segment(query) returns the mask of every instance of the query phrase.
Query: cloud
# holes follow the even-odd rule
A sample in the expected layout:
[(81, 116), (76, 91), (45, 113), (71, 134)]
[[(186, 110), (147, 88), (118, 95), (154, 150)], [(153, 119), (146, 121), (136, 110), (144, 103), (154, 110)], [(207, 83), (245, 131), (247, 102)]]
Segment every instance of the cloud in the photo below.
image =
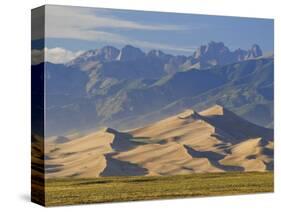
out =
[[(82, 51), (76, 51), (76, 52), (68, 50), (58, 47), (54, 48), (46, 48), (41, 50), (33, 49), (32, 52), (32, 61), (31, 61), (33, 65), (38, 64), (44, 61), (44, 60), (49, 62), (58, 64), (61, 63), (65, 63), (70, 61), (78, 56), (84, 52)], [(45, 55), (45, 60), (44, 57), (44, 53)]]
[[(175, 25), (159, 24), (151, 24), (143, 23), (121, 19), (117, 17), (111, 15), (110, 10), (102, 9), (85, 8), (77, 7), (72, 7), (58, 6), (46, 5), (46, 17), (45, 21), (46, 27), (46, 37), (66, 37), (88, 39), (95, 39), (98, 37), (102, 39), (105, 32), (101, 33), (101, 29), (125, 29), (140, 30), (165, 31), (186, 30), (186, 26)], [(106, 16), (100, 14), (101, 11), (107, 11)], [(108, 33), (112, 35), (112, 33)]]
[[(136, 30), (165, 31), (186, 30), (188, 27), (179, 25), (155, 24), (146, 24), (133, 21), (126, 20), (118, 18), (109, 14), (105, 16), (101, 16), (97, 11), (108, 11), (104, 9), (99, 9), (75, 7), (57, 6), (50, 5), (46, 5), (45, 16), (45, 37), (50, 38), (71, 38), (80, 39), (95, 40), (98, 38), (107, 40), (108, 37), (103, 37), (105, 34), (111, 36), (108, 38), (113, 38), (114, 33), (102, 32), (101, 28), (102, 29), (129, 29)], [(42, 16), (44, 16), (44, 12), (39, 10), (38, 9), (37, 13), (33, 12), (32, 23), (33, 21), (34, 26), (32, 29), (32, 39), (34, 40), (43, 38), (42, 27), (40, 27), (40, 23), (42, 26)]]
[[(85, 8), (77, 7), (72, 7), (58, 6), (46, 5), (45, 16), (46, 14), (45, 23), (45, 38), (64, 38), (85, 40), (92, 41), (103, 42), (107, 42), (119, 44), (123, 44), (132, 39), (129, 38), (118, 33), (113, 33), (106, 30), (109, 29), (124, 29), (137, 30), (160, 31), (167, 31), (186, 30), (188, 27), (179, 25), (155, 24), (151, 24), (143, 23), (121, 19), (110, 14), (110, 10), (102, 9)], [(32, 39), (34, 40), (43, 38), (43, 34), (37, 31), (40, 31), (40, 27), (34, 27), (32, 33)], [(100, 15), (101, 11), (106, 12), (106, 16), (104, 15)]]
[[(95, 9), (89, 8), (71, 7), (57, 6), (47, 5), (46, 13), (45, 26), (46, 24), (45, 35), (48, 38), (70, 38), (87, 40), (102, 41), (116, 41), (120, 40), (127, 38), (115, 33), (105, 32), (104, 29), (124, 29), (139, 30), (162, 31), (169, 31), (182, 30), (186, 29), (186, 26), (171, 25), (159, 24), (146, 24), (132, 21), (124, 20), (108, 15), (106, 17), (98, 15)], [(39, 38), (34, 35), (34, 39), (41, 39)]]
[[(119, 46), (129, 44), (137, 46), (144, 49), (157, 49), (175, 51), (186, 53), (193, 52), (195, 48), (191, 47), (187, 47), (185, 48), (173, 45), (147, 41), (129, 37), (121, 34), (114, 30), (115, 33), (106, 29), (124, 29), (135, 30), (158, 31), (167, 31), (188, 30), (188, 26), (160, 24), (143, 23), (121, 19), (112, 15), (112, 11), (108, 9), (100, 9), (76, 7), (71, 7), (47, 5), (45, 12), (46, 16), (45, 21), (45, 38), (51, 38), (74, 39), (91, 41), (105, 43), (115, 44)], [(32, 39), (34, 40), (42, 38), (43, 34), (37, 31), (41, 28), (37, 27), (32, 32)], [(62, 56), (64, 53), (60, 52)]]
[(75, 52), (61, 48), (57, 47), (51, 49), (45, 48), (45, 52), (46, 60), (47, 61), (54, 63), (64, 63), (68, 62), (83, 53), (83, 51), (79, 51)]
[(31, 55), (31, 64), (34, 65), (38, 64), (44, 61), (44, 54), (43, 50), (33, 49), (32, 48)]

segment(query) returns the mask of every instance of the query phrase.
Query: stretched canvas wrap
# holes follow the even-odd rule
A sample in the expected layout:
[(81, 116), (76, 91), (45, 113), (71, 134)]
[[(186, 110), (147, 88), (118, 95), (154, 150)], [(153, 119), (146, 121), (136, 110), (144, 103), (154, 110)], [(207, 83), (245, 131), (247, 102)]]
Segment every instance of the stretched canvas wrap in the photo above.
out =
[(274, 21), (270, 19), (248, 18), (123, 10), (47, 5), (32, 10), (32, 186), (32, 201), (45, 206), (140, 200), (273, 192), (273, 160), (274, 142), (273, 133), (274, 77)]

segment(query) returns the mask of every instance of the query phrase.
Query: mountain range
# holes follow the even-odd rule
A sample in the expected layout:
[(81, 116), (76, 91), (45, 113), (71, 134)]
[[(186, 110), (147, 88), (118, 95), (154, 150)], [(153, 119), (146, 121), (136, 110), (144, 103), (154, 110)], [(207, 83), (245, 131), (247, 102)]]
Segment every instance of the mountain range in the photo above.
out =
[(38, 80), (46, 80), (46, 136), (63, 135), (73, 132), (97, 130), (105, 125), (119, 130), (126, 130), (143, 126), (173, 115), (186, 108), (190, 108), (200, 111), (215, 104), (219, 104), (238, 115), (255, 124), (269, 128), (273, 128), (273, 83), (274, 59), (273, 55), (264, 55), (260, 47), (256, 43), (248, 50), (239, 49), (232, 51), (221, 42), (211, 42), (206, 45), (202, 45), (190, 56), (176, 56), (157, 50), (152, 50), (146, 53), (138, 48), (128, 45), (120, 49), (110, 46), (88, 51), (66, 64), (57, 64), (47, 63), (32, 66), (32, 75), (38, 76)]
[(165, 63), (164, 67), (161, 68), (168, 73), (171, 72), (176, 72), (180, 70), (187, 70), (193, 68), (200, 69), (210, 67), (216, 65), (224, 65), (256, 58), (261, 57), (263, 53), (259, 45), (255, 44), (248, 50), (237, 49), (233, 51), (226, 47), (223, 42), (218, 42), (211, 41), (207, 45), (203, 45), (198, 48), (192, 55), (188, 57), (184, 56), (174, 56), (163, 52), (159, 50), (150, 50), (147, 54), (142, 51), (138, 48), (128, 45), (124, 46), (121, 50), (111, 46), (106, 46), (100, 49), (93, 50), (87, 51), (78, 57), (71, 61), (66, 64), (68, 66), (75, 66), (80, 68), (84, 70), (89, 70), (94, 66), (101, 62), (124, 61), (135, 61), (140, 60), (145, 61), (153, 59), (156, 60), (161, 60), (157, 63)]
[[(273, 170), (273, 130), (258, 126), (245, 120), (219, 105), (215, 105), (199, 113), (193, 110), (188, 109), (176, 115), (149, 124), (145, 126), (127, 131), (120, 131), (110, 128), (105, 128), (78, 138), (66, 138), (50, 137), (45, 144), (45, 172), (47, 178), (59, 178), (63, 177), (82, 178), (88, 178), (104, 176), (146, 176), (173, 175), (193, 173), (212, 172), (241, 171), (260, 171)], [(35, 148), (36, 142), (33, 142)]]

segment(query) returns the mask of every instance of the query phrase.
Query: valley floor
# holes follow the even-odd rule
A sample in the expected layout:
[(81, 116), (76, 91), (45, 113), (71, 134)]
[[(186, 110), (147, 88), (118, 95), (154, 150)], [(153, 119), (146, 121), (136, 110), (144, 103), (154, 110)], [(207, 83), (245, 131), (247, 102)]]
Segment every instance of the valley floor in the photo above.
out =
[(129, 201), (143, 200), (162, 199), (203, 196), (227, 195), (274, 192), (273, 181), (273, 172), (226, 172), (224, 173), (210, 173), (192, 174), (172, 176), (156, 176), (152, 177), (148, 176), (126, 177), (108, 177), (85, 179), (75, 179), (71, 178), (59, 179), (51, 179), (47, 180), (45, 189), (46, 193), (46, 206), (66, 205), (108, 202)]

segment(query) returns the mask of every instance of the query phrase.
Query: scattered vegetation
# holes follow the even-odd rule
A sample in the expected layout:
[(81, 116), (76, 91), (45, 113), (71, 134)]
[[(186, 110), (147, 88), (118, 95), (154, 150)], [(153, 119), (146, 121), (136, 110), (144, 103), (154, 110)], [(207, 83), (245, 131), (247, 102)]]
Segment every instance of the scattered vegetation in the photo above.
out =
[(223, 195), (243, 194), (269, 192), (273, 192), (273, 172), (227, 172), (225, 173), (210, 173), (194, 174), (173, 176), (147, 177), (143, 176), (137, 177), (105, 177), (89, 179), (76, 179), (72, 178), (62, 179), (50, 179), (46, 181), (45, 188), (46, 194), (45, 198), (47, 206), (81, 204), (91, 203), (127, 201), (175, 198), (200, 196)]

